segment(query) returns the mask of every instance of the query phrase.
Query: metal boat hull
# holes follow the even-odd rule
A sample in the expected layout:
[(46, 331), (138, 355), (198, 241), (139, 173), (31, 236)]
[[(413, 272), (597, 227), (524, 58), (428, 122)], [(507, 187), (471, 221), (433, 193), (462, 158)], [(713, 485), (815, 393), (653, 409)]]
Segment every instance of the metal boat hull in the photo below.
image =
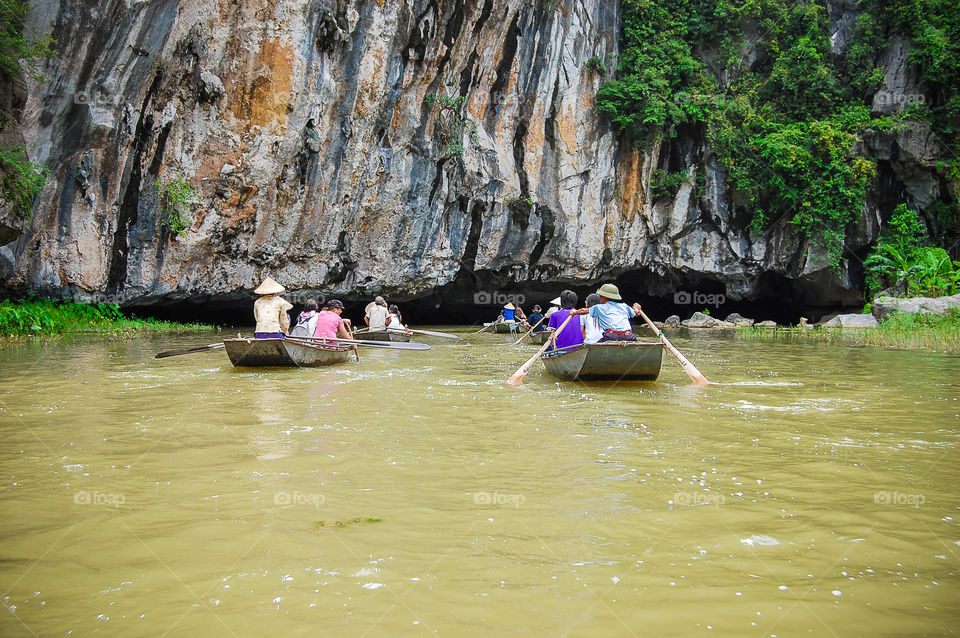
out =
[(529, 338), (531, 343), (537, 345), (544, 345), (549, 339), (552, 332), (551, 330), (546, 330), (532, 334)]
[(409, 342), (412, 334), (395, 330), (388, 330), (384, 331), (370, 331), (358, 333), (355, 335), (358, 339), (378, 341), (397, 342)]
[(547, 372), (553, 376), (566, 380), (656, 380), (660, 372), (663, 359), (663, 343), (627, 342), (606, 342), (597, 344), (584, 345), (574, 349), (557, 352), (548, 352), (540, 356)]
[(343, 363), (353, 356), (352, 348), (327, 345), (303, 345), (283, 339), (240, 339), (228, 339), (223, 341), (224, 347), (231, 362), (236, 367), (315, 367)]

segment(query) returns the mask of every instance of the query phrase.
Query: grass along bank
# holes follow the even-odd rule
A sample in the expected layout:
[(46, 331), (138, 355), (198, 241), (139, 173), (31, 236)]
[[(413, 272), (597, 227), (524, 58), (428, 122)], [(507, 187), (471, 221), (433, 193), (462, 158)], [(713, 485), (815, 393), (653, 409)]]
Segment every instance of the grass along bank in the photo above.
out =
[(960, 353), (960, 312), (955, 309), (946, 315), (938, 315), (914, 313), (893, 313), (876, 328), (777, 328), (773, 329), (753, 327), (737, 328), (736, 336), (745, 339), (777, 340), (826, 343), (838, 345), (861, 346), (880, 346), (904, 349), (920, 349), (953, 353)]
[(89, 304), (43, 300), (14, 301), (5, 300), (0, 303), (0, 334), (1, 338), (36, 337), (52, 337), (63, 334), (76, 333), (91, 333), (117, 337), (132, 336), (148, 333), (172, 333), (216, 330), (215, 326), (193, 323), (180, 323), (147, 319), (133, 319), (125, 317), (116, 304)]

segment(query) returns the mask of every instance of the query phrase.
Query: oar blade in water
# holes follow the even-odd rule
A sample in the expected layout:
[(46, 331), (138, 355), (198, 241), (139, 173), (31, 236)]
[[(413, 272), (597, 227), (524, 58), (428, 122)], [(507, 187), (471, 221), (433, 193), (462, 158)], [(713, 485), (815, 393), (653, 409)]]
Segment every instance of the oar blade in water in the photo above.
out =
[(212, 344), (184, 349), (179, 350), (167, 351), (156, 354), (154, 358), (158, 359), (207, 351), (223, 348), (225, 344), (221, 343)]

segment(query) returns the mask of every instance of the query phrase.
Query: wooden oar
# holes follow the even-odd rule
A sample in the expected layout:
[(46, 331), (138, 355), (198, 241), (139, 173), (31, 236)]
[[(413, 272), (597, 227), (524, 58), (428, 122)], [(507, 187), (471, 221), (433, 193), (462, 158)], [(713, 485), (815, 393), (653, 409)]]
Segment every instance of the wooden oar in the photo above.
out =
[[(351, 325), (347, 324), (345, 327), (348, 334), (350, 335), (351, 339), (354, 339), (354, 332)], [(357, 362), (361, 361), (360, 360), (359, 352), (359, 348), (354, 348), (355, 357)]]
[(179, 350), (175, 350), (162, 352), (155, 355), (155, 358), (164, 358), (214, 350), (219, 349), (224, 347), (224, 345), (221, 341), (220, 343), (206, 345)]
[(518, 385), (522, 383), (524, 378), (540, 356), (544, 352), (554, 343), (558, 335), (562, 332), (565, 327), (575, 315), (569, 315), (559, 327), (537, 353), (536, 353), (513, 374), (505, 383), (509, 385)]
[(296, 337), (295, 339), (314, 341), (336, 342), (337, 345), (355, 345), (367, 347), (375, 347), (404, 350), (429, 350), (433, 348), (426, 344), (414, 342), (386, 342), (354, 339), (350, 340), (331, 337)]
[(513, 345), (517, 345), (525, 338), (533, 332), (536, 328), (538, 326), (547, 318), (544, 315), (535, 325), (530, 328), (530, 330), (523, 335), (516, 341), (515, 341)]
[(640, 315), (659, 338), (666, 348), (671, 352), (694, 383), (700, 385), (710, 385), (711, 383), (689, 360), (672, 345), (662, 332), (645, 314), (642, 310), (638, 310)]
[(462, 340), (462, 338), (457, 335), (443, 332), (435, 331), (412, 329), (408, 328), (408, 332), (430, 336)]
[(476, 334), (477, 334), (481, 333), (490, 328), (495, 326), (500, 323), (501, 323), (502, 317), (503, 316), (499, 317), (496, 320), (490, 324), (485, 326), (480, 330), (475, 333)]

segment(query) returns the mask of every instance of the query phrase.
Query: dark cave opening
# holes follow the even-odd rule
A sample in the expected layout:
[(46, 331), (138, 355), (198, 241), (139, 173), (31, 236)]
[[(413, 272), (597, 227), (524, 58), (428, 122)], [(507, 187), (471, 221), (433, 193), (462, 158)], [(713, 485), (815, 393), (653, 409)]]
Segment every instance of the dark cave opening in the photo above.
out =
[[(535, 303), (547, 310), (552, 299), (568, 288), (578, 295), (579, 305), (605, 281), (616, 282), (627, 302), (638, 301), (652, 320), (661, 321), (674, 314), (685, 320), (697, 311), (708, 310), (711, 316), (721, 319), (735, 312), (758, 321), (772, 320), (782, 325), (795, 325), (804, 316), (812, 323), (835, 311), (858, 312), (860, 307), (840, 308), (836, 305), (818, 305), (810, 303), (804, 287), (797, 282), (772, 273), (764, 274), (757, 283), (758, 296), (753, 299), (732, 300), (721, 283), (705, 278), (667, 279), (650, 271), (640, 270), (624, 273), (617, 277), (589, 283), (523, 282), (497, 288), (460, 280), (418, 297), (387, 297), (388, 302), (397, 304), (405, 322), (414, 326), (441, 325), (480, 325), (494, 320), (506, 302), (521, 306), (528, 315)], [(208, 323), (226, 327), (250, 327), (254, 323), (252, 310), (255, 297), (247, 291), (232, 297), (192, 301), (174, 301), (149, 305), (134, 305), (123, 308), (128, 315), (175, 321)], [(281, 295), (295, 305), (290, 315), (293, 320), (307, 299), (340, 299), (346, 307), (344, 316), (351, 318), (355, 326), (362, 326), (364, 309), (374, 296), (342, 295), (289, 291)]]

